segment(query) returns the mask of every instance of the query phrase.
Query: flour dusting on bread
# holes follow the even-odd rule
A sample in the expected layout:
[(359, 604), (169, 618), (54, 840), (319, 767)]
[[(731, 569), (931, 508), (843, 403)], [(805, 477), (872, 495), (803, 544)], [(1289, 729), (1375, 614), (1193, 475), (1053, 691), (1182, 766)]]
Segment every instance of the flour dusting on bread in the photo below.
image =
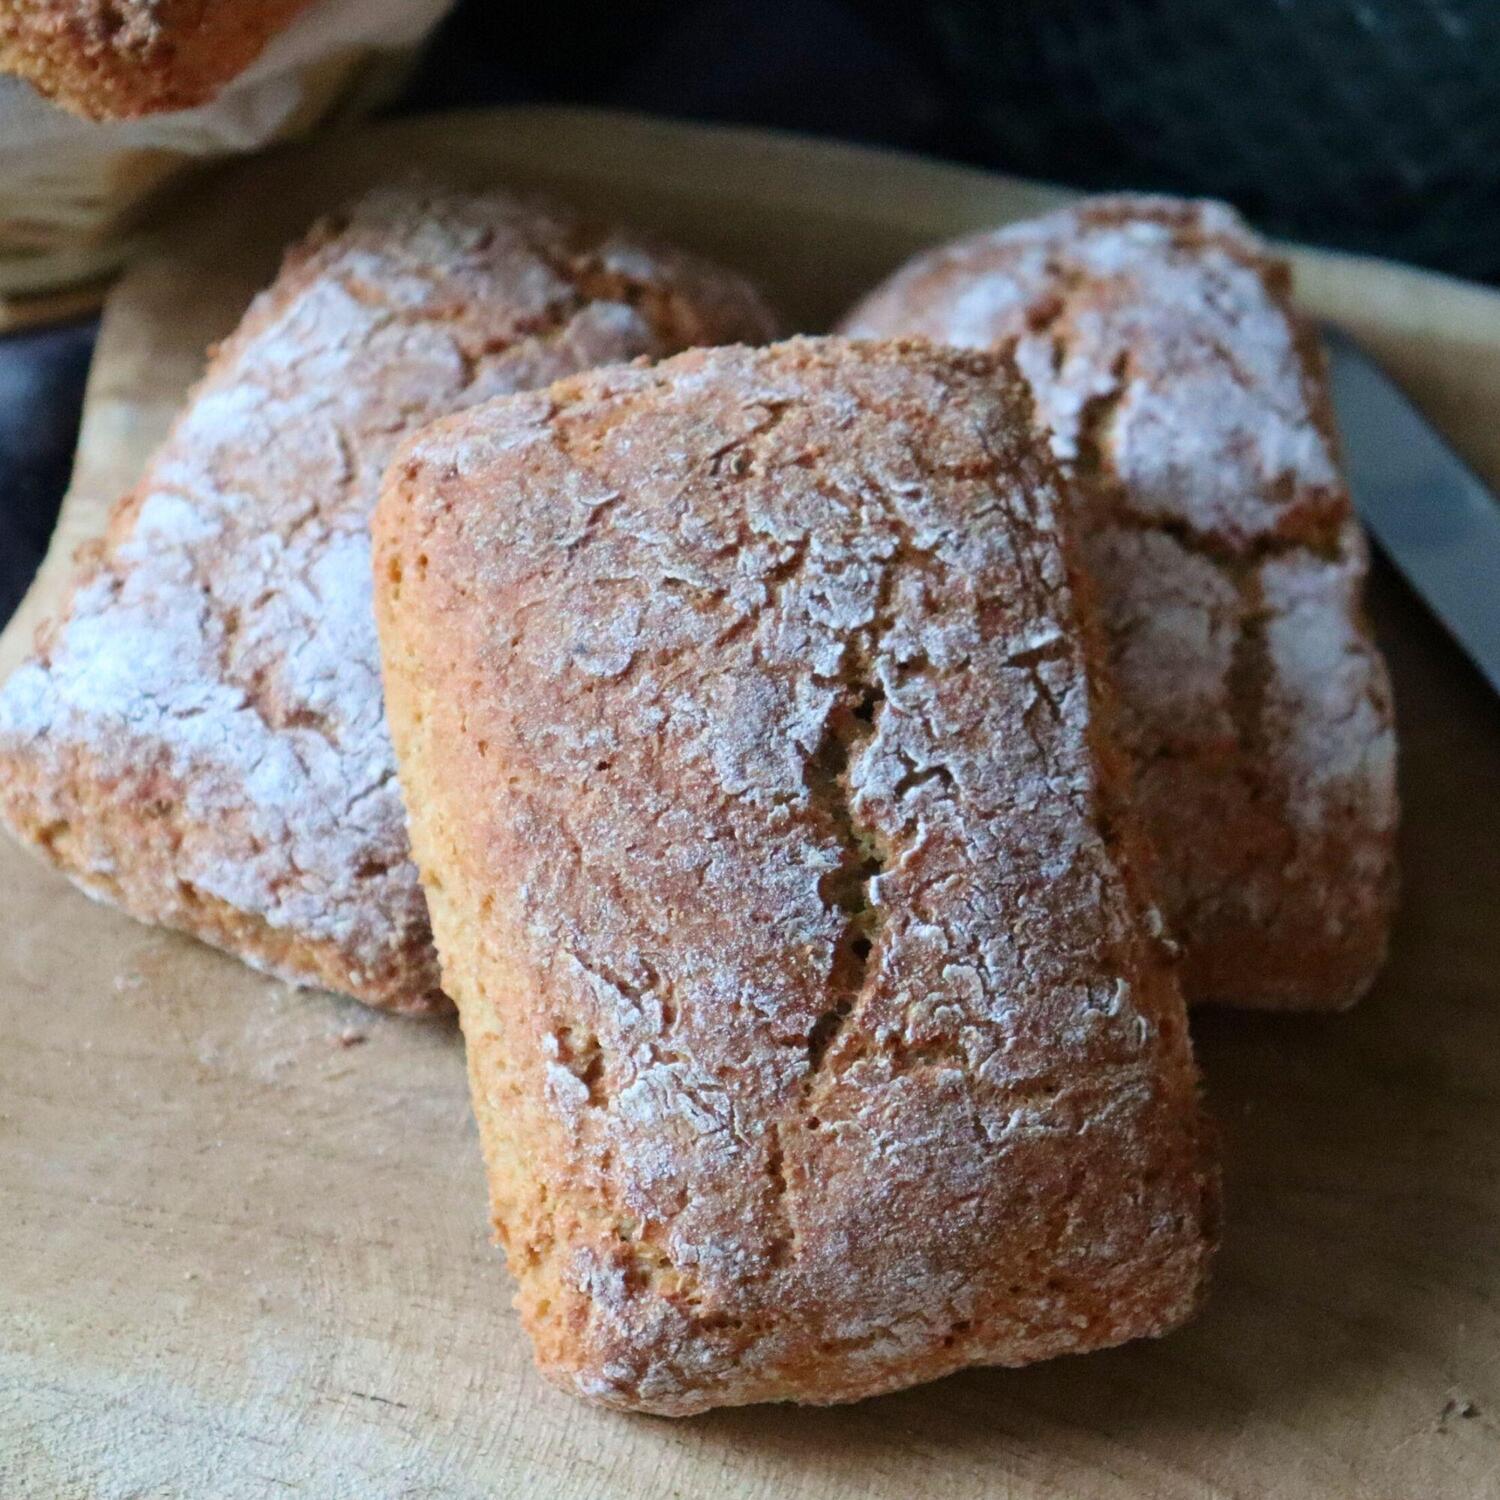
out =
[(149, 919), (188, 929), (294, 982), (319, 983), (400, 1010), (441, 1006), (422, 897), (407, 853), (404, 821), (383, 715), (370, 594), (368, 518), (388, 455), (404, 433), (451, 409), (609, 361), (666, 353), (685, 343), (768, 336), (771, 319), (743, 282), (675, 252), (633, 242), (504, 195), (449, 196), (413, 189), (376, 192), (290, 253), (281, 276), (222, 347), (137, 491), (120, 504), (61, 618), (44, 629), (37, 652), (0, 693), (0, 745), (6, 821), (89, 890)]
[(1166, 1330), (1195, 1306), (1210, 1251), (1212, 1192), (1181, 999), (1152, 925), (1136, 833), (1108, 735), (1050, 463), (1005, 361), (926, 348), (804, 340), (768, 349), (695, 351), (654, 368), (601, 372), (436, 423), (397, 455), (377, 518), (376, 592), (392, 724), (447, 985), (459, 1006), (498, 1227), (544, 1374), (593, 1400), (673, 1415), (748, 1400), (848, 1400), (982, 1362), (1017, 1363)]
[(854, 336), (921, 335), (950, 344), (1011, 347), (1057, 456), (1076, 481), (1085, 515), (1084, 556), (1100, 601), (1120, 696), (1122, 734), (1138, 765), (1137, 793), (1159, 850), (1162, 898), (1185, 947), (1189, 998), (1278, 1007), (1340, 1007), (1367, 988), (1382, 961), (1394, 892), (1394, 735), (1388, 678), (1361, 609), (1366, 547), (1339, 474), (1317, 338), (1291, 308), (1288, 272), (1224, 205), (1124, 197), (1088, 200), (1073, 210), (958, 241), (918, 257), (871, 294), (844, 322)]

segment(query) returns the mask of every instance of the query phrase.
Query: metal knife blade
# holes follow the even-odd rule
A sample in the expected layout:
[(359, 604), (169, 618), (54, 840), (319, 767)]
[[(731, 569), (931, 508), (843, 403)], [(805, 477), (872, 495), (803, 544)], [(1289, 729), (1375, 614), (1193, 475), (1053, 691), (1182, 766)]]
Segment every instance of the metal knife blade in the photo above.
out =
[(1345, 468), (1357, 510), (1382, 547), (1494, 687), (1500, 693), (1500, 503), (1384, 373), (1346, 335), (1331, 329), (1326, 330), (1333, 399), (1344, 445)]

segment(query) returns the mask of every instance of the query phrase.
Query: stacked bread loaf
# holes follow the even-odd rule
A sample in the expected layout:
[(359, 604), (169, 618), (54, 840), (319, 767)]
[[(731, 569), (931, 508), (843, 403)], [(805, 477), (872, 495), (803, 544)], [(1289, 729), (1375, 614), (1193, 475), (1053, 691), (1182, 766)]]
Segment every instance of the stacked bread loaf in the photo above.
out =
[(146, 919), (187, 930), (295, 983), (320, 984), (398, 1011), (444, 1008), (383, 719), (370, 587), (368, 522), (385, 464), (403, 434), (448, 411), (613, 360), (660, 356), (696, 344), (770, 336), (770, 314), (743, 281), (677, 252), (499, 195), (377, 193), (313, 230), (220, 350), (137, 489), (117, 506), (106, 536), (85, 562), (66, 608), (0, 696), (0, 802), (9, 825), (88, 890)]
[(656, 368), (588, 376), (430, 428), (394, 463), (377, 519), (377, 591), (391, 720), (445, 974), (463, 1018), (496, 1215), (544, 1371), (581, 1395), (669, 1414), (763, 1399), (848, 1400), (979, 1363), (1015, 1363), (1166, 1330), (1196, 1303), (1208, 1256), (1213, 1197), (1181, 998), (1147, 914), (1135, 831), (1109, 740), (1054, 476), (1007, 362), (913, 346), (801, 341), (768, 349), (691, 352)]
[(1097, 593), (1139, 805), (1159, 851), (1159, 891), (1183, 955), (1189, 998), (1274, 1008), (1329, 1009), (1349, 1005), (1369, 986), (1383, 958), (1394, 893), (1395, 767), (1393, 722), (1387, 674), (1362, 613), (1367, 549), (1338, 469), (1320, 345), (1290, 304), (1289, 273), (1224, 205), (1120, 196), (941, 247), (905, 266), (847, 317), (844, 329), (857, 337), (922, 336), (950, 344), (1013, 349), (1049, 439), (1082, 507), (1084, 560)]
[(1117, 199), (933, 253), (870, 296), (840, 337), (775, 342), (775, 319), (740, 278), (650, 241), (504, 196), (381, 193), (313, 232), (232, 336), (0, 702), (0, 814), (89, 893), (205, 938), (275, 973), (409, 1012), (458, 1005), (498, 1231), (543, 1373), (590, 1400), (669, 1415), (758, 1400), (845, 1401), (976, 1364), (1015, 1364), (1169, 1331), (1199, 1302), (1215, 1238), (1217, 1185), (1182, 996), (1310, 1008), (1348, 1004), (1379, 964), (1393, 885), (1389, 691), (1359, 610), (1365, 554), (1335, 464), (1316, 346), (1289, 306), (1284, 272), (1224, 209)]

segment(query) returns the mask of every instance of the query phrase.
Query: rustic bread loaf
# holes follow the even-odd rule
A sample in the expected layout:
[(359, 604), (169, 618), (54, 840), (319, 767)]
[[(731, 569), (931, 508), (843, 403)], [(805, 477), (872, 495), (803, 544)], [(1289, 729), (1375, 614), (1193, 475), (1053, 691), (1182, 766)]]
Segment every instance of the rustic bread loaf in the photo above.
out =
[(563, 1387), (603, 1403), (671, 1415), (760, 1400), (847, 1401), (978, 1363), (1015, 1364), (1169, 1330), (1194, 1308), (1208, 1261), (1214, 1195), (1179, 989), (1136, 880), (1137, 840), (1091, 686), (1053, 472), (1010, 366), (995, 356), (801, 339), (771, 349), (694, 351), (652, 368), (597, 372), (432, 425), (393, 461), (375, 523), (377, 609), (393, 736), (447, 987), (459, 1005), (496, 1219), (542, 1371)]
[(1136, 794), (1161, 860), (1158, 884), (1171, 925), (1185, 947), (1184, 987), (1190, 999), (1279, 1008), (1336, 1008), (1352, 1003), (1370, 984), (1383, 958), (1395, 887), (1395, 761), (1392, 707), (1385, 668), (1361, 611), (1367, 552), (1338, 468), (1319, 343), (1290, 305), (1288, 270), (1223, 205), (1125, 197), (1092, 200), (1075, 209), (942, 247), (909, 263), (848, 316), (843, 329), (856, 336), (914, 335), (971, 347), (1011, 345), (1084, 510), (1083, 554), (1100, 602), (1121, 709), (1121, 735), (1136, 764)]
[(311, 0), (11, 0), (0, 8), (0, 71), (18, 74), (69, 110), (89, 118), (125, 118), (194, 107), (210, 100), (257, 57), (268, 41), (305, 9)]
[(770, 315), (740, 280), (679, 254), (499, 195), (464, 196), (407, 191), (377, 193), (291, 251), (281, 275), (222, 347), (138, 489), (120, 503), (60, 617), (41, 631), (36, 652), (0, 692), (0, 816), (84, 889), (148, 920), (187, 930), (295, 983), (316, 983), (404, 1011), (442, 1005), (423, 901), (411, 862), (383, 714), (370, 590), (368, 521), (385, 463), (402, 435), (450, 409), (602, 363), (725, 339), (770, 337)]

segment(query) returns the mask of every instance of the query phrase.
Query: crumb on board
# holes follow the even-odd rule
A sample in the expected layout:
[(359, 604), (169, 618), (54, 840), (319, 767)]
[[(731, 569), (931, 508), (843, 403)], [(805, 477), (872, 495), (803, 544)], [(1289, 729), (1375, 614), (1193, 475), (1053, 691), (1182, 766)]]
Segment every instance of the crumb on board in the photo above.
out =
[(1475, 1401), (1459, 1392), (1450, 1392), (1443, 1405), (1437, 1420), (1437, 1428), (1440, 1432), (1447, 1431), (1450, 1418), (1471, 1419), (1480, 1416), (1480, 1408)]

